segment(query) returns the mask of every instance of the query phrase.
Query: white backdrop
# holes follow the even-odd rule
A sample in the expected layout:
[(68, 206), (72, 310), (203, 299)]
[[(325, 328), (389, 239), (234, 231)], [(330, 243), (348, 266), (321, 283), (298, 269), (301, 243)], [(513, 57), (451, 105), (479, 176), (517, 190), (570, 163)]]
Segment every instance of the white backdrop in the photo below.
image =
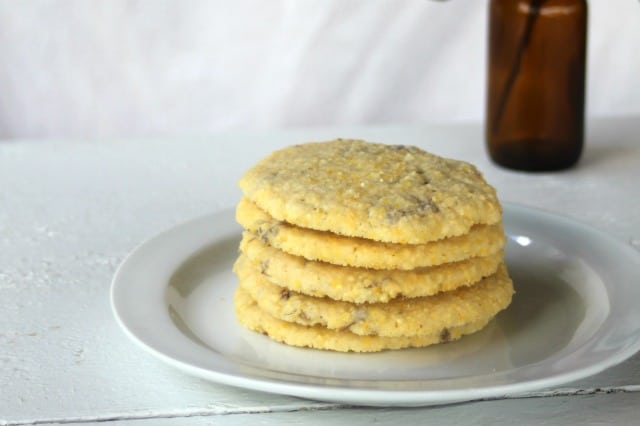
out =
[[(222, 1), (114, 0), (106, 1), (0, 0), (0, 138), (151, 136), (206, 134), (220, 129), (347, 124), (424, 123), (438, 121), (482, 120), (484, 112), (485, 54), (487, 0), (453, 0), (443, 3), (421, 0), (248, 0)], [(636, 0), (590, 0), (588, 111), (590, 116), (640, 114), (640, 3)]]

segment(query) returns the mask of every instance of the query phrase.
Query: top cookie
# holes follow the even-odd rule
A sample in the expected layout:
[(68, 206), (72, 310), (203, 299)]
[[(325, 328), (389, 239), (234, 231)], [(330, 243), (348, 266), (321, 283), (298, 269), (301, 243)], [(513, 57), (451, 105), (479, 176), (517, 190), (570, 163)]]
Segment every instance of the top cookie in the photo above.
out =
[(434, 155), (412, 146), (376, 144), (358, 140), (337, 140), (328, 142), (317, 142), (291, 146), (273, 153), (259, 162), (242, 177), (239, 184), (246, 197), (275, 218), (301, 227), (387, 242), (410, 244), (419, 244), (467, 233), (475, 224), (493, 224), (501, 221), (501, 208), (494, 188), (487, 184), (478, 170), (471, 164)]

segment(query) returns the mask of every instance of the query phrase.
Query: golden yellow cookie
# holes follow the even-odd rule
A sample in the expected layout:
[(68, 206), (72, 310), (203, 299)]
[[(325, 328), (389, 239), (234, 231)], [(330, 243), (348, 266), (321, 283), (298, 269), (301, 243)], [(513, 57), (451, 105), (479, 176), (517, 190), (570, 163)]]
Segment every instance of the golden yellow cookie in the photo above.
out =
[(422, 347), (456, 340), (464, 335), (474, 333), (485, 327), (490, 320), (485, 320), (450, 329), (442, 329), (438, 334), (404, 337), (361, 336), (347, 331), (332, 330), (318, 326), (305, 326), (280, 320), (260, 310), (256, 303), (244, 289), (238, 287), (235, 294), (234, 300), (236, 315), (240, 323), (250, 329), (263, 334), (274, 340), (294, 346), (346, 352), (373, 352), (391, 349), (399, 349), (413, 347)]
[(468, 233), (475, 224), (497, 224), (501, 219), (501, 208), (494, 188), (486, 183), (480, 172), (469, 163), (440, 157), (411, 146), (377, 144), (356, 140), (339, 140), (309, 143), (287, 147), (266, 157), (244, 174), (239, 183), (245, 195), (274, 218), (297, 226), (349, 236), (394, 243), (419, 244)]
[(297, 292), (317, 297), (328, 297), (333, 299), (356, 303), (365, 303), (386, 302), (397, 297), (409, 298), (427, 296), (472, 284), (494, 273), (502, 262), (503, 255), (501, 251), (485, 257), (472, 258), (458, 262), (409, 270), (378, 270), (334, 265), (327, 263), (307, 260), (270, 247), (252, 234), (244, 232), (240, 247), (251, 263), (273, 283)]
[(449, 263), (476, 257), (487, 256), (501, 252), (506, 240), (501, 222), (493, 225), (475, 225), (468, 234), (423, 244), (399, 244), (378, 242), (370, 240), (342, 236), (332, 233), (301, 228), (273, 219), (248, 199), (242, 198), (236, 208), (236, 219), (246, 229), (256, 234), (259, 238), (273, 247), (294, 255), (303, 257), (309, 260), (318, 260), (338, 265), (364, 267), (379, 269), (401, 269), (406, 270)]
[(474, 285), (432, 296), (409, 299), (396, 299), (387, 303), (358, 304), (308, 296), (271, 283), (246, 263), (241, 261), (236, 268), (241, 287), (256, 301), (261, 310), (278, 319), (307, 326), (317, 325), (331, 329), (351, 332), (358, 335), (376, 335), (386, 337), (395, 337), (438, 334), (442, 329), (449, 329), (462, 326), (466, 324), (487, 321), (510, 304), (513, 292), (513, 286), (503, 264), (494, 275), (483, 279)]

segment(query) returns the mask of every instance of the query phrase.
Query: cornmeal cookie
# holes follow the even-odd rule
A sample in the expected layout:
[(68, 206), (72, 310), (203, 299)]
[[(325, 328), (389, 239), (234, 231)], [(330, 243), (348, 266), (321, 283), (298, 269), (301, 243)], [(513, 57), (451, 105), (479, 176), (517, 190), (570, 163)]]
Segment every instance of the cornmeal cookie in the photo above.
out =
[(437, 334), (442, 330), (482, 321), (493, 317), (512, 302), (513, 286), (503, 264), (494, 275), (483, 279), (476, 284), (432, 296), (409, 299), (400, 298), (387, 303), (357, 304), (304, 295), (273, 284), (244, 262), (240, 262), (235, 268), (240, 280), (240, 286), (251, 295), (261, 310), (276, 318), (286, 321), (308, 326), (318, 325), (326, 328), (352, 332), (358, 335), (377, 335), (385, 337), (394, 337)]
[(244, 195), (236, 208), (236, 219), (245, 229), (234, 271), (240, 279), (234, 302), (238, 320), (248, 328), (290, 345), (340, 351), (366, 352), (424, 346), (451, 341), (479, 330), (510, 304), (514, 290), (504, 262), (505, 236), (501, 217), (502, 211), (495, 192), (474, 166), (464, 162), (442, 158), (410, 146), (393, 146), (354, 140), (337, 140), (292, 146), (273, 153), (244, 174), (239, 183)]
[(357, 335), (348, 331), (331, 330), (320, 326), (305, 326), (290, 322), (280, 320), (266, 313), (260, 309), (254, 299), (242, 288), (238, 286), (234, 299), (235, 310), (239, 322), (250, 329), (266, 335), (271, 339), (294, 346), (346, 352), (372, 352), (391, 349), (399, 349), (413, 347), (422, 347), (456, 340), (464, 335), (473, 333), (485, 327), (489, 321), (488, 319), (458, 327), (440, 330), (440, 333), (407, 337), (385, 337), (369, 335), (365, 336)]
[(256, 271), (259, 271), (273, 283), (291, 290), (312, 296), (329, 298), (356, 303), (366, 303), (387, 302), (397, 297), (411, 298), (432, 295), (443, 291), (447, 291), (472, 284), (487, 276), (492, 275), (503, 261), (503, 251), (484, 257), (479, 257), (432, 267), (417, 268), (412, 270), (377, 270), (335, 265), (323, 262), (309, 261), (299, 256), (294, 256), (266, 244), (252, 234), (244, 232), (240, 247)]
[(311, 143), (293, 146), (274, 152), (244, 174), (239, 183), (246, 197), (277, 220), (305, 228), (380, 241), (407, 244), (420, 244), (468, 233), (475, 224), (497, 224), (501, 219), (501, 209), (494, 188), (485, 182), (480, 172), (471, 164), (434, 155), (412, 146), (376, 144), (357, 140), (340, 140)]
[(458, 261), (481, 256), (486, 256), (500, 252), (506, 241), (501, 221), (492, 225), (477, 225), (472, 227), (467, 234), (424, 244), (404, 244), (386, 243), (363, 239), (347, 237), (328, 232), (317, 231), (293, 226), (285, 222), (280, 222), (272, 218), (249, 200), (243, 198), (239, 203), (236, 210), (236, 219), (246, 229), (256, 234), (259, 238), (273, 247), (294, 255), (301, 256), (309, 260), (318, 260), (339, 265), (384, 269), (402, 269), (406, 270)]

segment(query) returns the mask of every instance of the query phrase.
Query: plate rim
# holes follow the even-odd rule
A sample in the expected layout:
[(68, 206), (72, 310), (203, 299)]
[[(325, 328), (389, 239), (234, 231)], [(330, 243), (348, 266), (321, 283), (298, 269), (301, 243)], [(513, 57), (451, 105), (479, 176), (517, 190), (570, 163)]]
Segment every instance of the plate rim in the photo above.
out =
[[(222, 384), (265, 392), (329, 402), (359, 405), (388, 406), (424, 406), (501, 397), (530, 392), (567, 383), (593, 375), (624, 361), (640, 350), (640, 337), (633, 343), (592, 365), (542, 378), (485, 387), (444, 389), (438, 391), (414, 389), (397, 390), (347, 387), (331, 385), (320, 385), (263, 377), (249, 377), (245, 375), (211, 370), (188, 362), (157, 350), (146, 341), (144, 337), (135, 333), (125, 319), (118, 298), (127, 269), (147, 250), (152, 249), (154, 244), (169, 236), (218, 218), (232, 215), (233, 207), (228, 207), (185, 221), (169, 228), (143, 241), (125, 257), (116, 270), (111, 283), (110, 292), (110, 302), (112, 313), (116, 321), (127, 337), (144, 350), (160, 360), (191, 375)], [(538, 215), (547, 220), (558, 221), (566, 225), (583, 229), (627, 252), (640, 263), (640, 253), (609, 234), (592, 226), (574, 219), (568, 216), (542, 209), (509, 202), (502, 202), (505, 212), (516, 212), (521, 215)], [(201, 239), (210, 243), (220, 238), (213, 232), (210, 237)], [(156, 285), (163, 294), (168, 282)], [(182, 264), (188, 258), (176, 259), (176, 265)], [(232, 227), (239, 233), (241, 229), (235, 222)], [(223, 357), (222, 354), (211, 352), (215, 357)], [(603, 283), (609, 295), (610, 291), (607, 283)], [(295, 373), (285, 373), (292, 376), (302, 376)], [(192, 255), (201, 247), (194, 247)], [(174, 323), (177, 332), (183, 333)]]

